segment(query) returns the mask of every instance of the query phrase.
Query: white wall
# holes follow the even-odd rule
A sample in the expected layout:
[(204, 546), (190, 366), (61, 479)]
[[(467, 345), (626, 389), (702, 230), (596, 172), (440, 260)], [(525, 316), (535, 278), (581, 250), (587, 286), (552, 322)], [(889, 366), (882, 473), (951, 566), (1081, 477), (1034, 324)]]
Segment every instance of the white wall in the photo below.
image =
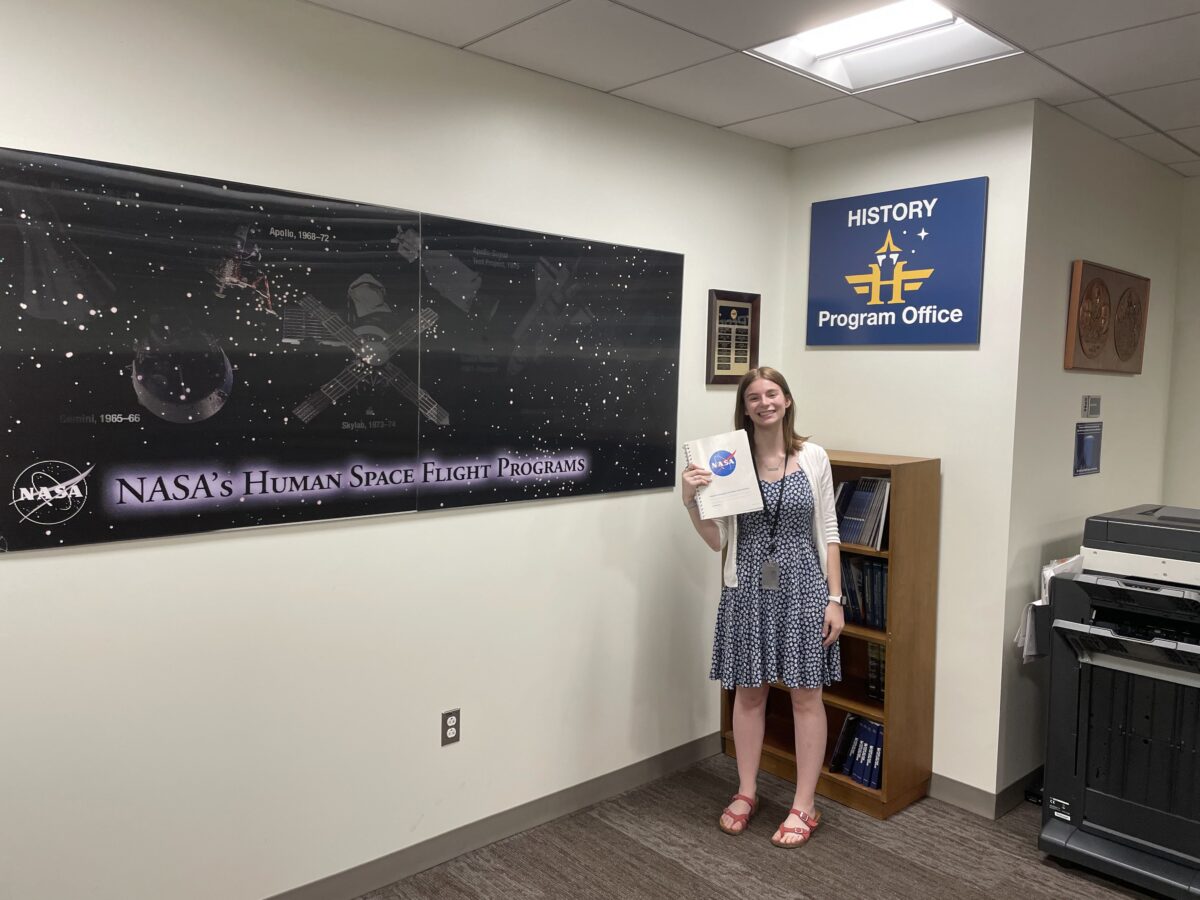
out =
[[(1025, 605), (1035, 597), (1042, 563), (1078, 552), (1086, 516), (1161, 499), (1175, 310), (1179, 197), (1184, 178), (1042, 103), (1036, 109), (1013, 452), (1013, 492), (1008, 541), (1008, 588), (1001, 644), (1004, 667), (997, 791), (1036, 769), (1044, 761), (1044, 663), (1024, 665), (1012, 640)], [(1142, 374), (1134, 376), (1062, 369), (1072, 260), (1083, 258), (1151, 277), (1151, 295)], [(1103, 427), (1100, 474), (1073, 477), (1074, 433), (1084, 393), (1101, 395)]]
[[(718, 728), (718, 693), (706, 679), (717, 578), (717, 560), (692, 533), (676, 492), (663, 491), (7, 556), (0, 564), (0, 894), (25, 899), (76, 897), (98, 900), (257, 898), (312, 881), (710, 734)], [(713, 432), (729, 420), (731, 394), (703, 389), (704, 318), (709, 287), (761, 292), (765, 298), (764, 359), (781, 354), (788, 158), (783, 150), (292, 0), (52, 0), (10, 0), (5, 9), (0, 145), (132, 164), (681, 252), (686, 256), (679, 427), (681, 437)], [(439, 712), (462, 706), (465, 738), (451, 749), (437, 746)]]
[(1196, 464), (1197, 449), (1200, 445), (1200, 405), (1196, 402), (1200, 387), (1200, 296), (1200, 178), (1192, 178), (1181, 183), (1182, 207), (1179, 241), (1180, 258), (1174, 331), (1167, 453), (1166, 457), (1164, 501), (1173, 505), (1200, 508), (1200, 468)]
[[(943, 465), (934, 755), (934, 772), (991, 793), (995, 784), (1001, 657), (1012, 447), (1033, 112), (1033, 104), (1022, 104), (804, 148), (793, 153), (792, 190), (793, 239), (789, 251), (789, 287), (784, 368), (797, 395), (799, 427), (825, 447), (941, 458)], [(989, 177), (981, 336), (978, 347), (804, 348), (811, 202), (980, 176)]]

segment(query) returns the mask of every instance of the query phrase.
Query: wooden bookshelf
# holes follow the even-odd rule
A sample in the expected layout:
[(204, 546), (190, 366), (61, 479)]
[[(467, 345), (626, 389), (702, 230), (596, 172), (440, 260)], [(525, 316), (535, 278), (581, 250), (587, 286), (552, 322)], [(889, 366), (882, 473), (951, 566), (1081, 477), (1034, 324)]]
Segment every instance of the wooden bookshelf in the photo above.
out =
[[(825, 765), (817, 787), (818, 794), (883, 819), (926, 795), (931, 778), (940, 506), (940, 460), (843, 451), (829, 451), (835, 483), (864, 476), (888, 477), (891, 481), (885, 545), (881, 550), (844, 543), (841, 553), (888, 561), (886, 631), (848, 623), (840, 638), (843, 681), (823, 690), (828, 730)], [(872, 790), (827, 766), (847, 712), (866, 717), (885, 725), (881, 786)], [(770, 690), (761, 768), (787, 780), (795, 781), (794, 741), (788, 692), (782, 687)], [(885, 658), (883, 703), (866, 697), (867, 645), (883, 646)], [(722, 729), (725, 753), (736, 757), (732, 731), (732, 691), (722, 691)]]

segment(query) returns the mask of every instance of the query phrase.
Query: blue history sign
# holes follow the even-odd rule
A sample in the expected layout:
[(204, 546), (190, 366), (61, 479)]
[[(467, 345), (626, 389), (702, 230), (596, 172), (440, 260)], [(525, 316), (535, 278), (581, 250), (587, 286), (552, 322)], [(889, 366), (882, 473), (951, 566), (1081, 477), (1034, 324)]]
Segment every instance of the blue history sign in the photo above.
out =
[(976, 344), (979, 340), (986, 207), (988, 178), (984, 177), (814, 203), (812, 207), (807, 335), (807, 345), (908, 344)]

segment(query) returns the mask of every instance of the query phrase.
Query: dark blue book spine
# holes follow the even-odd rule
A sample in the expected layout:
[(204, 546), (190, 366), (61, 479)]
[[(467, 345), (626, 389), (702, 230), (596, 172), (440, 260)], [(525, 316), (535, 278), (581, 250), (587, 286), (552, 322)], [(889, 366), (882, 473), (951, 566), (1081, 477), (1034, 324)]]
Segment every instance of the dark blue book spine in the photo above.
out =
[(857, 782), (866, 785), (869, 774), (869, 764), (868, 760), (874, 740), (875, 723), (867, 719), (863, 724), (863, 736), (858, 749), (851, 773), (851, 778)]
[(881, 781), (882, 763), (884, 740), (884, 729), (882, 725), (878, 725), (874, 745), (873, 761), (869, 778), (869, 787), (877, 789), (881, 787)]
[(852, 607), (853, 600), (852, 593), (852, 575), (849, 560), (845, 557), (841, 557), (842, 587), (842, 592), (845, 598), (844, 615), (847, 623), (854, 623)]
[(863, 745), (863, 738), (866, 732), (866, 720), (859, 720), (857, 724), (855, 734), (849, 750), (841, 769), (842, 774), (851, 776), (859, 756), (860, 751)]
[(872, 569), (873, 605), (872, 607), (873, 619), (872, 627), (880, 630), (884, 630), (885, 624), (883, 619), (882, 572), (884, 565), (881, 561), (875, 560)]
[(853, 595), (852, 602), (854, 606), (854, 624), (865, 624), (865, 599), (863, 595), (864, 582), (862, 560), (855, 556), (850, 563)]
[(847, 714), (834, 746), (829, 765), (830, 771), (840, 771), (845, 762), (860, 718), (855, 714)]
[(875, 560), (864, 560), (863, 565), (864, 599), (864, 624), (868, 627), (875, 628), (875, 607), (876, 599), (874, 593), (874, 576)]
[(837, 494), (835, 498), (835, 508), (839, 529), (840, 530), (857, 484), (856, 480), (849, 480), (838, 485)]
[(888, 563), (881, 563), (881, 588), (880, 592), (882, 619), (882, 628), (886, 629), (887, 623), (887, 613), (888, 605), (887, 601), (888, 587)]
[(879, 628), (886, 631), (887, 625), (887, 619), (886, 615), (887, 605), (886, 599), (887, 585), (887, 575), (888, 563), (885, 561), (880, 561), (879, 566), (878, 578), (879, 582)]

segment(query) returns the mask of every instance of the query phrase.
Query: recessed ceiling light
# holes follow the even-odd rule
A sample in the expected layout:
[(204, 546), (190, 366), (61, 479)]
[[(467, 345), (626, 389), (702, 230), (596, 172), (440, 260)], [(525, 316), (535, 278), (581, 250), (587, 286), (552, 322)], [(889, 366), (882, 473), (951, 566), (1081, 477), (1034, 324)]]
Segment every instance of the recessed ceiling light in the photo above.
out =
[(929, 0), (904, 0), (749, 50), (748, 54), (799, 72), (852, 93), (1019, 53), (1015, 48), (955, 16), (953, 12)]

